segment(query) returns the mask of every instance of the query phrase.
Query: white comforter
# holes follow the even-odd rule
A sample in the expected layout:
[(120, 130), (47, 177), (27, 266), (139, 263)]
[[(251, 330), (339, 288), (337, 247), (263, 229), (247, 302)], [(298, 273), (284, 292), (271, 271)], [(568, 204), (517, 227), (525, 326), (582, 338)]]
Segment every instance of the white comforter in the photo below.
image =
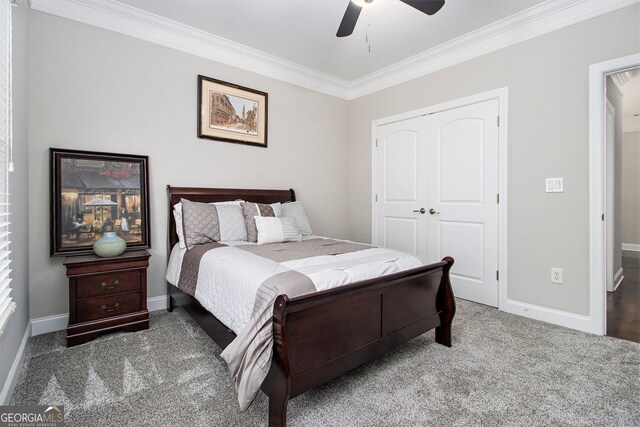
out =
[[(307, 275), (312, 281), (318, 291), (329, 289), (418, 267), (423, 265), (416, 257), (390, 249), (374, 248), (339, 255), (319, 256), (279, 263), (233, 247), (239, 243), (221, 242), (230, 246), (212, 250), (206, 253), (201, 260), (195, 297), (205, 309), (237, 334), (244, 329), (252, 314), (257, 289), (267, 278), (285, 271), (294, 270)], [(172, 251), (166, 275), (167, 282), (177, 286), (180, 275), (180, 269), (185, 250), (176, 245)]]

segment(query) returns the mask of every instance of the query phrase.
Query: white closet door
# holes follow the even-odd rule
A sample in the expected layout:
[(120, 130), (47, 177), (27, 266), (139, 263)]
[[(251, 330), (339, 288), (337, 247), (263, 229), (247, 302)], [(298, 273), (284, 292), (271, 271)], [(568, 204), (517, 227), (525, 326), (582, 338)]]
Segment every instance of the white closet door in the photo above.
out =
[(451, 274), (454, 296), (498, 307), (498, 203), (497, 199), (499, 184), (499, 130), (497, 120), (499, 109), (498, 100), (491, 100), (426, 116), (427, 123), (426, 132), (428, 182), (428, 262), (435, 262), (448, 255), (456, 259)]
[(492, 100), (381, 126), (377, 130), (377, 193), (375, 227), (377, 236), (374, 244), (415, 254), (423, 261), (430, 263), (439, 261), (447, 255), (456, 259), (451, 274), (455, 296), (498, 307), (498, 217), (499, 155), (498, 100)]
[(376, 245), (415, 254), (424, 262), (428, 260), (427, 249), (427, 215), (419, 210), (426, 212), (426, 167), (425, 120), (419, 117), (378, 127), (377, 144), (378, 157), (377, 172), (377, 200), (376, 228), (377, 238)]

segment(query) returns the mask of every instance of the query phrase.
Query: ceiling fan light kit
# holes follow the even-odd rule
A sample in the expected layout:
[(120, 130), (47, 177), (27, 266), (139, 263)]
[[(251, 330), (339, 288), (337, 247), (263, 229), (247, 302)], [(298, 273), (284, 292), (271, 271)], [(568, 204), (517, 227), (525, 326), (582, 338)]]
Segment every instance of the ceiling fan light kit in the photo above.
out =
[(351, 2), (362, 8), (363, 7), (365, 8), (373, 5), (374, 0), (351, 0)]
[[(352, 34), (360, 14), (363, 8), (372, 6), (374, 4), (374, 0), (350, 0), (340, 25), (336, 34), (337, 37), (345, 37)], [(428, 15), (432, 15), (438, 12), (445, 4), (445, 0), (398, 0)]]

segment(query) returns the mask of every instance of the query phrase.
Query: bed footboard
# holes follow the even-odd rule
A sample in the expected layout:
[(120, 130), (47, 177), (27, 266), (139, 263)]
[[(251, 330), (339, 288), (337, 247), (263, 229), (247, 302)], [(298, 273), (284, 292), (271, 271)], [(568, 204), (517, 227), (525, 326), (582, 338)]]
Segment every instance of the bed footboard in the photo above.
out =
[(263, 384), (263, 390), (269, 397), (269, 425), (274, 426), (285, 426), (287, 405), (289, 399), (328, 381), (434, 328), (437, 343), (451, 347), (451, 325), (455, 312), (455, 304), (449, 276), (449, 272), (454, 261), (449, 256), (441, 262), (378, 279), (361, 282), (343, 287), (290, 299), (285, 295), (278, 296), (274, 309), (274, 357), (270, 372)]

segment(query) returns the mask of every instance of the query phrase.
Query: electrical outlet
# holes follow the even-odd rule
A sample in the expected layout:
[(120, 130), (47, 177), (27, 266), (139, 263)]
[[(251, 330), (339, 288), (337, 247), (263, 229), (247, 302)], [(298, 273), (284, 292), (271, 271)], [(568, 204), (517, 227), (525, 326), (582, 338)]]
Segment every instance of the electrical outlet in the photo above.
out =
[(551, 282), (553, 283), (562, 284), (563, 282), (563, 269), (559, 268), (551, 268)]

